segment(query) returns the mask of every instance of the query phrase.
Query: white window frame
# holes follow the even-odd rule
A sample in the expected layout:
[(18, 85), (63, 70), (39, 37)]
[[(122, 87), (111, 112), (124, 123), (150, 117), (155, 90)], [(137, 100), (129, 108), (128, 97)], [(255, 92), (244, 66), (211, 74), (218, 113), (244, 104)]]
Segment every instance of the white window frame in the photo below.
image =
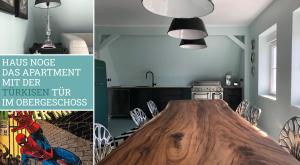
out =
[(294, 11), (293, 14), (293, 18), (292, 41), (292, 65), (291, 69), (292, 73), (291, 80), (291, 103), (292, 107), (295, 107), (295, 109), (300, 110), (300, 85), (299, 87), (300, 81), (300, 67), (299, 69), (300, 63), (300, 18), (300, 7)]
[[(258, 44), (259, 42), (258, 49), (258, 95), (261, 97), (269, 99), (275, 101), (278, 99), (276, 98), (277, 92), (277, 61), (278, 53), (277, 40), (276, 42), (277, 36), (277, 24), (274, 24), (263, 32), (258, 36)], [(276, 52), (272, 48), (276, 47)]]

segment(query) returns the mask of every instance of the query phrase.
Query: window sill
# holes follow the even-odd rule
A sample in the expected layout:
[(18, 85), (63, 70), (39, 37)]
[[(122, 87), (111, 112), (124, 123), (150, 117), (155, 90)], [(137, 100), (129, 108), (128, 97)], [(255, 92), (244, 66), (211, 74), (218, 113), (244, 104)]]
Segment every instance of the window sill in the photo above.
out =
[(300, 105), (292, 105), (293, 108), (300, 110)]
[(276, 101), (277, 99), (275, 95), (260, 95), (261, 97), (266, 98), (271, 100)]

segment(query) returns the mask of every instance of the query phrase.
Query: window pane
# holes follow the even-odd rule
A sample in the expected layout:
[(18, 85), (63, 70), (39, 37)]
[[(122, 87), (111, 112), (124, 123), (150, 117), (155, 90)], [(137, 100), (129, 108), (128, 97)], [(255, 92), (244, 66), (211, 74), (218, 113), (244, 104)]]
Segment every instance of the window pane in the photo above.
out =
[(274, 46), (272, 48), (272, 68), (277, 68), (277, 48), (278, 47)]
[(277, 69), (272, 69), (271, 74), (271, 82), (270, 89), (270, 93), (274, 95), (276, 94), (276, 80), (277, 74), (276, 76)]
[(277, 72), (277, 48), (276, 43), (272, 43), (274, 44), (270, 45), (270, 94), (275, 95), (276, 95), (276, 80), (277, 74), (276, 76)]
[(276, 60), (277, 50), (277, 24), (275, 24), (269, 28), (265, 31), (263, 33), (259, 34), (258, 49), (258, 95), (263, 97), (267, 96), (271, 96), (271, 97), (276, 99), (276, 70), (274, 71), (272, 70), (277, 68)]

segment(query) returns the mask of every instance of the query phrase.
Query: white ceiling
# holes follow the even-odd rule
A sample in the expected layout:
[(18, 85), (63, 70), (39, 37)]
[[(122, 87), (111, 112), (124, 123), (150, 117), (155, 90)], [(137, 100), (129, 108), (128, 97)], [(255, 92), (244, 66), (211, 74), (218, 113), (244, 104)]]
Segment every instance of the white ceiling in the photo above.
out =
[[(160, 16), (153, 14), (145, 9), (142, 5), (141, 0), (95, 0), (95, 17), (96, 25), (111, 26), (167, 26), (171, 23), (171, 18)], [(215, 9), (213, 13), (207, 16), (203, 17), (204, 20), (207, 25), (218, 26), (246, 26), (254, 20), (273, 0), (213, 0), (215, 5)]]

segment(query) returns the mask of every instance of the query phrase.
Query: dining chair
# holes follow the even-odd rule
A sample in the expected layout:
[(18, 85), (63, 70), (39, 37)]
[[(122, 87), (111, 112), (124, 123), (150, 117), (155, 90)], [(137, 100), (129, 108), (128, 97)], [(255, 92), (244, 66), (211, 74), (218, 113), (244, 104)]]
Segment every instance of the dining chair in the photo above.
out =
[(158, 108), (157, 107), (155, 103), (151, 100), (150, 99), (147, 103), (147, 105), (149, 109), (149, 110), (151, 113), (153, 117), (154, 117), (159, 114)]
[(245, 117), (246, 116), (246, 112), (248, 108), (249, 104), (250, 103), (246, 100), (243, 100), (239, 105), (236, 110), (236, 113), (242, 117)]
[(292, 155), (298, 160), (300, 161), (300, 117), (296, 116), (294, 117), (293, 117), (286, 122), (281, 131), (279, 137), (279, 143), (283, 149), (284, 149)]
[(112, 136), (108, 130), (101, 124), (97, 123), (96, 123), (94, 125), (94, 132), (95, 130), (94, 139), (95, 157), (95, 161), (96, 165), (98, 163), (104, 158), (113, 150), (114, 140)]
[(145, 113), (139, 108), (135, 108), (134, 110), (130, 111), (130, 115), (132, 118), (132, 119), (137, 126), (139, 127), (145, 124), (148, 120), (148, 119)]
[(261, 115), (262, 110), (259, 108), (255, 106), (251, 106), (246, 112), (246, 117), (244, 118), (252, 124), (252, 125), (257, 126), (258, 121)]

